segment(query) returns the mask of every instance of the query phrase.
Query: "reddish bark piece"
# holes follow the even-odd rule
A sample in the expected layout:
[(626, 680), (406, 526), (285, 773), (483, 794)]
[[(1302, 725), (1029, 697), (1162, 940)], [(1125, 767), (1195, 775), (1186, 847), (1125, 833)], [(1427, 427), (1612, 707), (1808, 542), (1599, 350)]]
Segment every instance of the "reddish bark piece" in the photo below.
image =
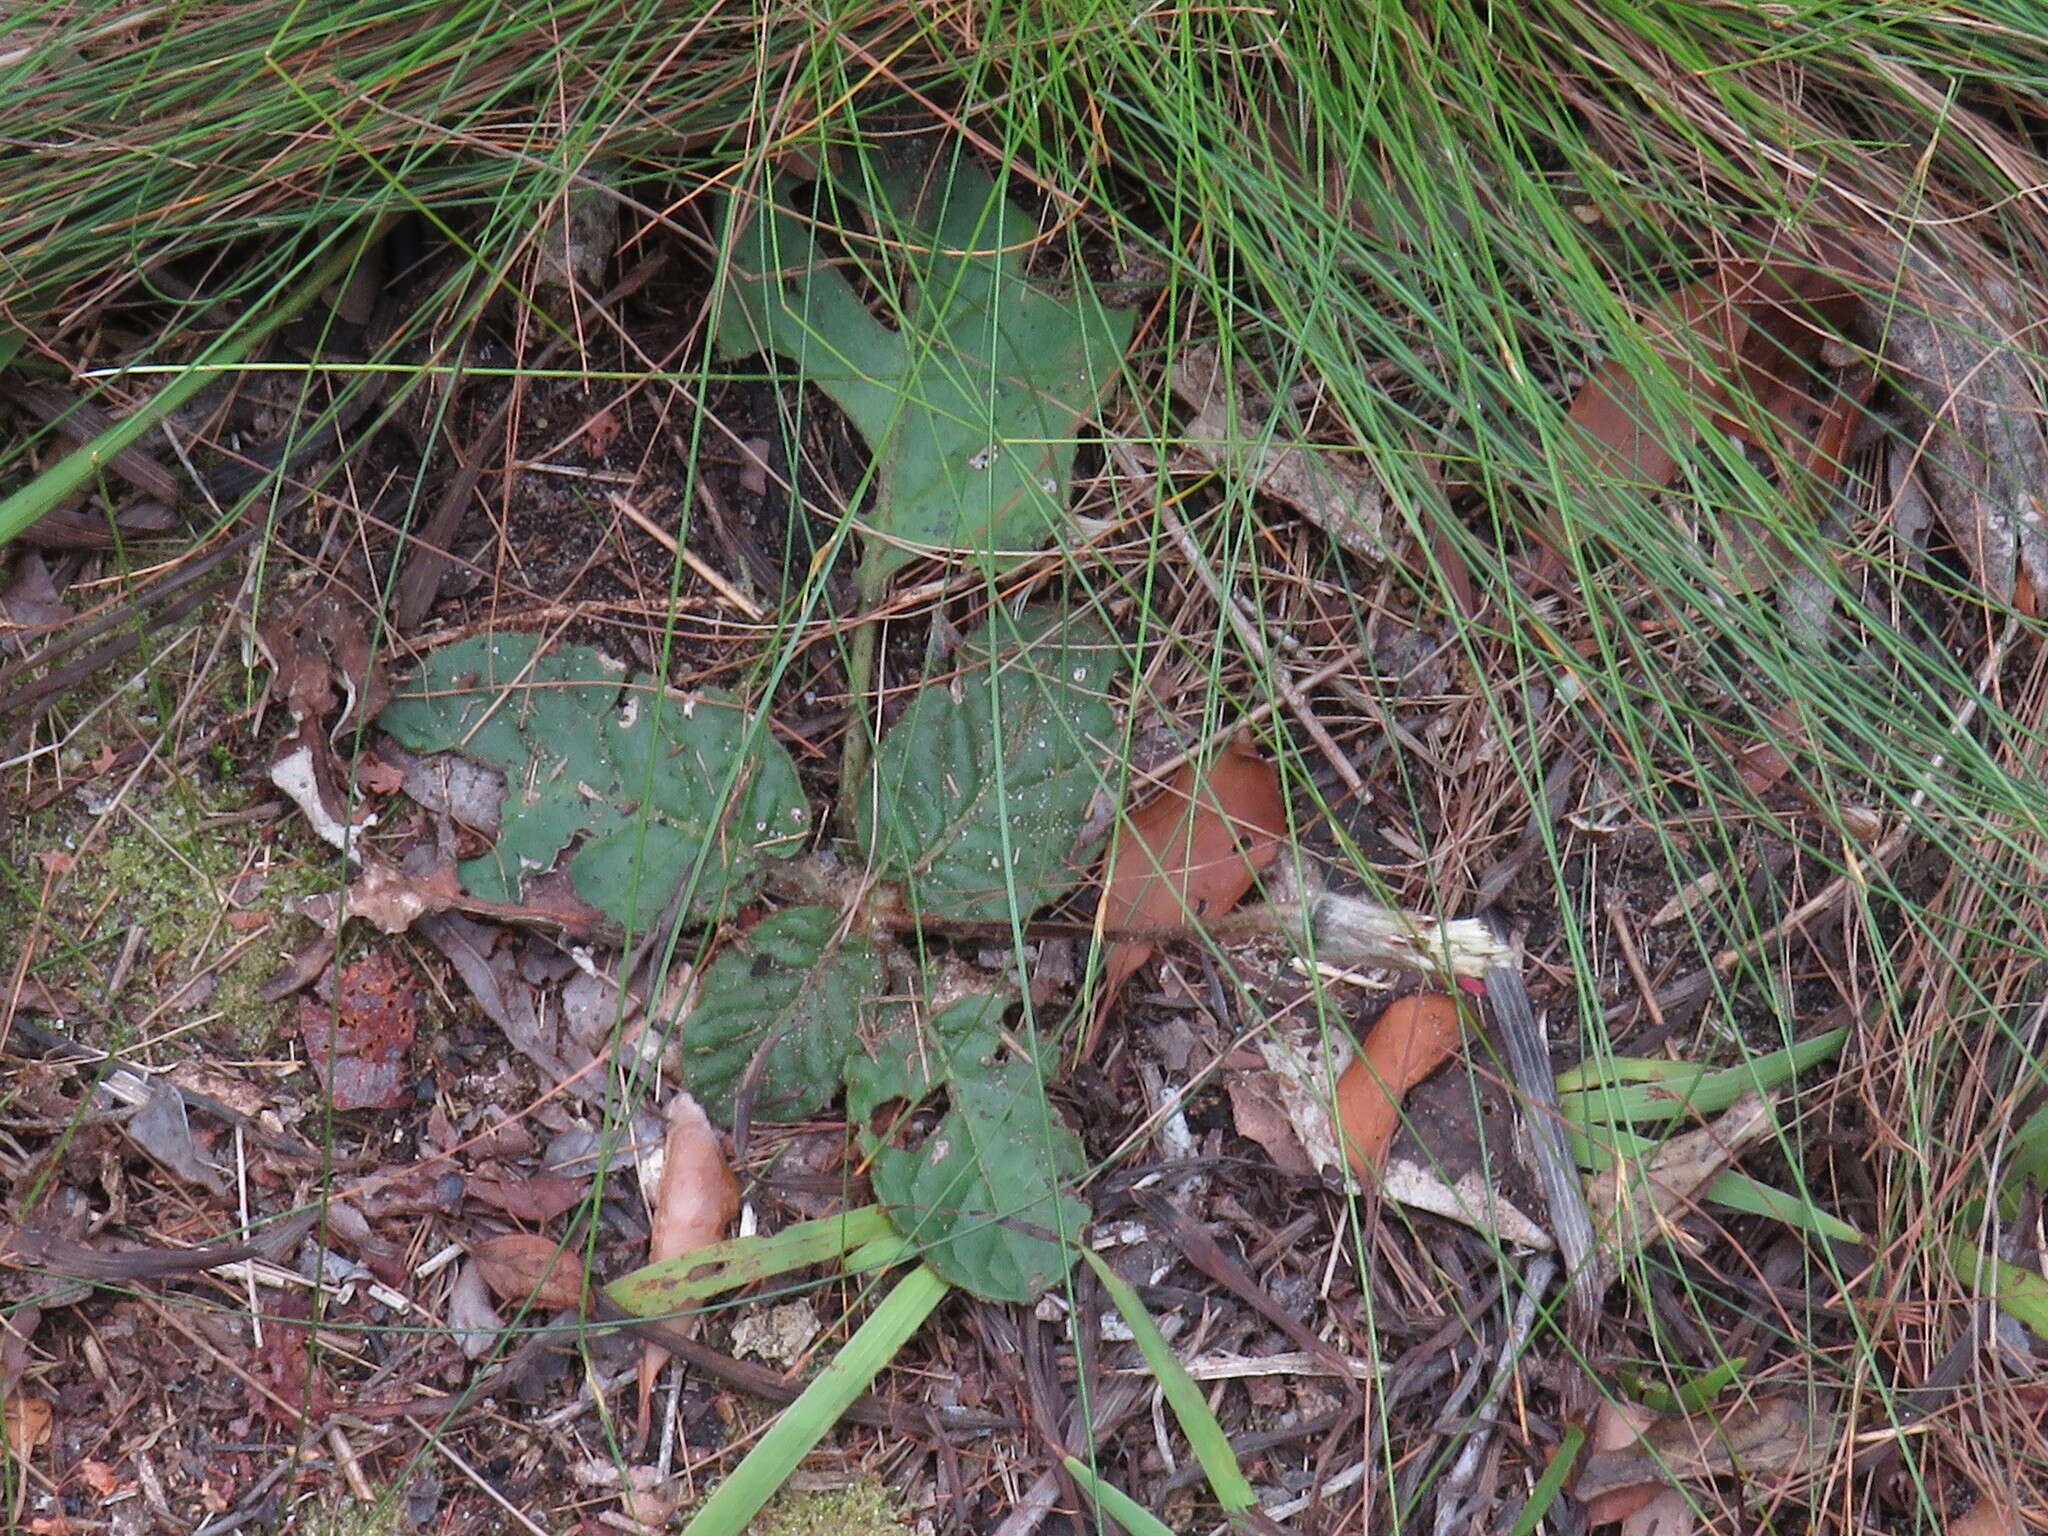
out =
[[(1287, 829), (1285, 803), (1275, 766), (1258, 754), (1248, 732), (1242, 732), (1223, 748), (1199, 783), (1194, 764), (1184, 765), (1161, 793), (1125, 816), (1108, 856), (1101, 910), (1105, 929), (1146, 931), (1197, 922), (1230, 912), (1276, 856)], [(1154, 953), (1152, 942), (1132, 939), (1117, 942), (1109, 948), (1101, 1007), (1106, 1010), (1130, 975)]]
[(547, 1310), (582, 1309), (589, 1287), (581, 1257), (563, 1249), (552, 1239), (538, 1234), (508, 1233), (486, 1238), (470, 1246), (470, 1254), (487, 1286), (500, 1298), (515, 1305), (528, 1305)]
[(374, 951), (351, 963), (337, 975), (332, 1003), (305, 996), (299, 1004), (299, 1029), (310, 1063), (331, 1095), (335, 1109), (396, 1108), (408, 1102), (404, 1060), (416, 1032), (420, 1006), (417, 989), (406, 966), (385, 951)]
[[(668, 1104), (662, 1173), (653, 1207), (649, 1262), (659, 1262), (683, 1255), (720, 1240), (740, 1209), (740, 1186), (728, 1162), (717, 1133), (697, 1101), (688, 1092), (678, 1091)], [(645, 1445), (651, 1426), (651, 1400), (655, 1381), (671, 1352), (650, 1342), (644, 1346), (638, 1381), (638, 1444)]]
[(1340, 1076), (1336, 1088), (1337, 1117), (1352, 1167), (1362, 1176), (1376, 1173), (1383, 1163), (1397, 1125), (1402, 1098), (1455, 1051), (1461, 1039), (1461, 1010), (1455, 996), (1441, 993), (1418, 993), (1397, 1000), (1384, 1011), (1369, 1033), (1358, 1056)]
[(317, 1422), (333, 1411), (336, 1402), (327, 1374), (327, 1355), (309, 1350), (312, 1293), (285, 1291), (267, 1303), (262, 1343), (252, 1363), (254, 1368), (248, 1380), (250, 1409), (270, 1422), (301, 1427), (308, 1420)]

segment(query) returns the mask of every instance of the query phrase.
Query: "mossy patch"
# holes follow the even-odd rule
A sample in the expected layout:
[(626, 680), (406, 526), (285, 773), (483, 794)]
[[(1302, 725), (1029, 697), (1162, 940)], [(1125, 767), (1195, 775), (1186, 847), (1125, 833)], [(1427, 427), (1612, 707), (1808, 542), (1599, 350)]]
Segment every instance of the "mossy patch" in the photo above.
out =
[(888, 1490), (878, 1481), (867, 1477), (848, 1488), (821, 1491), (787, 1490), (770, 1501), (748, 1526), (749, 1536), (901, 1536), (911, 1528), (894, 1511)]
[(299, 1505), (292, 1511), (289, 1528), (297, 1536), (405, 1536), (413, 1529), (405, 1519), (394, 1494), (368, 1503), (343, 1496), (329, 1497)]
[(0, 927), (24, 943), (35, 933), (33, 977), (47, 987), (69, 991), (85, 1005), (66, 1029), (86, 1044), (111, 1045), (109, 1018), (139, 1019), (191, 987), (190, 1001), (172, 1006), (163, 1022), (183, 1025), (198, 1017), (251, 1053), (265, 1047), (285, 1015), (281, 1005), (264, 1001), (259, 991), (293, 948), (311, 937), (310, 925), (291, 914), (299, 898), (334, 886), (340, 870), (330, 851), (303, 838), (295, 826), (246, 814), (262, 797), (252, 786), (203, 769), (154, 786), (138, 783), (120, 807), (106, 808), (107, 781), (93, 781), (18, 821), (11, 831), (9, 856), (0, 867)]

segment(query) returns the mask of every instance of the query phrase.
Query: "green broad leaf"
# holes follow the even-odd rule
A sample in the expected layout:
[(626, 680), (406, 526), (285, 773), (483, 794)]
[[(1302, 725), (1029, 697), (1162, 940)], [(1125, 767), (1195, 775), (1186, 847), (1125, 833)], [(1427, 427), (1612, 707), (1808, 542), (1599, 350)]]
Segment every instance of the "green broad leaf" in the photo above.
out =
[(878, 873), (904, 882), (913, 913), (935, 913), (966, 921), (993, 921), (1027, 914), (1073, 887), (1083, 875), (1071, 859), (1114, 737), (1116, 716), (1107, 694), (1120, 664), (1107, 632), (1091, 622), (1033, 613), (1018, 621), (1002, 615), (962, 647), (960, 673), (925, 684), (881, 742), (856, 811), (856, 834)]
[[(861, 565), (862, 591), (876, 594), (894, 571), (919, 555), (968, 553), (990, 558), (997, 568), (1040, 549), (1065, 530), (1077, 427), (1115, 376), (1134, 324), (1130, 311), (1104, 309), (1081, 283), (1064, 299), (1041, 290), (1024, 275), (1023, 256), (1039, 235), (1037, 225), (964, 153), (915, 170), (890, 168), (874, 157), (859, 160), (836, 190), (861, 213), (872, 233), (838, 232), (844, 257), (820, 240), (821, 227), (797, 211), (796, 182), (779, 178), (767, 207), (739, 207), (717, 342), (726, 357), (779, 353), (845, 410), (875, 455), (875, 493)], [(873, 292), (891, 296), (888, 324), (874, 315), (845, 275), (848, 255)]]
[[(1087, 1205), (1063, 1190), (1086, 1169), (1082, 1146), (1045, 1100), (1043, 1076), (1036, 1063), (1008, 1054), (997, 1029), (1005, 999), (975, 995), (955, 1002), (935, 1016), (917, 1039), (893, 1031), (872, 1056), (858, 1055), (848, 1070), (850, 1112), (894, 1099), (917, 1100), (942, 1085), (950, 1106), (938, 1125), (913, 1147), (876, 1146), (872, 1132), (863, 1136), (873, 1154), (873, 1184), (879, 1201), (902, 1232), (918, 1243), (931, 1267), (954, 1284), (988, 1300), (1026, 1302), (1063, 1278), (1071, 1261), (1071, 1241), (1091, 1217)], [(922, 1060), (892, 1067), (886, 1057), (899, 1051)]]
[(628, 930), (643, 931), (687, 887), (686, 919), (708, 924), (736, 909), (758, 891), (764, 859), (795, 850), (810, 830), (807, 804), (788, 754), (739, 705), (717, 694), (701, 694), (679, 702), (644, 678), (627, 681), (623, 669), (589, 647), (568, 646), (542, 654), (533, 635), (484, 634), (437, 651), (379, 716), (379, 724), (403, 745), (418, 751), (457, 751), (506, 774), (499, 838), (488, 852), (459, 866), (464, 886), (482, 901), (517, 903), (527, 877), (553, 870), (574, 844), (567, 867), (578, 895)]
[(839, 937), (839, 914), (824, 906), (794, 908), (766, 917), (735, 939), (704, 973), (696, 1005), (682, 1022), (683, 1074), (691, 1090), (712, 1118), (729, 1125), (742, 1084), (751, 1084), (750, 1117), (760, 1121), (791, 1121), (816, 1113), (835, 1097), (856, 1042), (862, 1010), (883, 991), (883, 965), (873, 945), (859, 936)]
[(848, 1116), (855, 1121), (864, 1121), (892, 1100), (917, 1104), (944, 1087), (956, 1073), (977, 1073), (1003, 1050), (999, 1025), (1010, 998), (1002, 994), (979, 994), (960, 1000), (920, 1023), (920, 1010), (901, 1006), (890, 1009), (881, 1027), (849, 1057), (845, 1070)]
[(1958, 1275), (1975, 1293), (1992, 1300), (2005, 1312), (2043, 1339), (2048, 1339), (2048, 1280), (2031, 1270), (1981, 1252), (1967, 1236), (1957, 1236), (1950, 1241), (1951, 1261)]

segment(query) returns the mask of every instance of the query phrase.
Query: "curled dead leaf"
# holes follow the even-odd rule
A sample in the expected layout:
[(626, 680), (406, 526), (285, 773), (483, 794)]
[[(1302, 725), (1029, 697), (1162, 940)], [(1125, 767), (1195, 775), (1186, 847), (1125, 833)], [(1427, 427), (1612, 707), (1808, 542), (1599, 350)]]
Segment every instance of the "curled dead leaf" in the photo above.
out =
[(1337, 1115), (1353, 1168), (1362, 1176), (1376, 1171), (1383, 1163), (1397, 1125), (1403, 1096), (1457, 1049), (1461, 1036), (1461, 1013), (1457, 998), (1444, 993), (1418, 993), (1394, 1001), (1375, 1023), (1358, 1055), (1340, 1076), (1336, 1088)]
[(1660, 1237), (1686, 1243), (1682, 1222), (1694, 1212), (1704, 1192), (1750, 1149), (1771, 1135), (1777, 1126), (1770, 1101), (1764, 1095), (1752, 1092), (1741, 1096), (1711, 1124), (1669, 1138), (1646, 1164), (1618, 1157), (1613, 1167), (1592, 1181), (1588, 1202), (1596, 1227), (1609, 1250), (1618, 1258), (1629, 1257)]
[[(715, 1129), (693, 1095), (679, 1090), (669, 1102), (661, 1174), (652, 1212), (650, 1263), (675, 1258), (721, 1240), (740, 1207), (740, 1188)], [(651, 1396), (656, 1379), (670, 1352), (651, 1343), (644, 1346), (638, 1381), (638, 1437), (644, 1445), (651, 1425)]]
[(6, 1400), (4, 1409), (5, 1431), (10, 1452), (19, 1460), (26, 1461), (50, 1438), (53, 1411), (52, 1404), (43, 1398), (17, 1393)]
[(668, 1104), (663, 1166), (652, 1216), (650, 1262), (663, 1262), (720, 1240), (739, 1209), (740, 1186), (728, 1163), (717, 1132), (698, 1103), (688, 1092), (678, 1092)]
[(529, 1305), (548, 1310), (583, 1309), (589, 1285), (581, 1257), (560, 1247), (554, 1240), (538, 1234), (508, 1233), (484, 1239), (470, 1246), (470, 1255), (486, 1285), (501, 1299), (516, 1305)]

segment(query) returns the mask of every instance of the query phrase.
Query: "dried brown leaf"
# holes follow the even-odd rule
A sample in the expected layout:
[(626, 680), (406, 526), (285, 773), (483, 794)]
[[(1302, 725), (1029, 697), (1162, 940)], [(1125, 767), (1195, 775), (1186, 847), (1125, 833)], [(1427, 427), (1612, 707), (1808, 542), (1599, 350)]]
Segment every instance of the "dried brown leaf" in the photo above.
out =
[(1688, 1536), (1699, 1527), (1700, 1514), (1696, 1500), (1683, 1489), (1667, 1487), (1653, 1491), (1652, 1496), (1623, 1520), (1619, 1536)]
[(48, 1400), (34, 1396), (19, 1394), (7, 1398), (4, 1408), (5, 1433), (10, 1451), (18, 1460), (27, 1461), (50, 1437), (54, 1409)]
[(1225, 1084), (1237, 1132), (1262, 1147), (1280, 1172), (1295, 1175), (1313, 1175), (1317, 1167), (1298, 1136), (1279, 1086), (1270, 1073), (1237, 1073), (1228, 1078)]
[[(1232, 910), (1274, 858), (1286, 833), (1286, 806), (1275, 767), (1258, 754), (1247, 732), (1232, 739), (1199, 779), (1194, 764), (1183, 765), (1166, 789), (1125, 817), (1106, 862), (1102, 917), (1106, 929), (1163, 929), (1218, 916)], [(1124, 940), (1110, 948), (1102, 994), (1105, 1009), (1128, 978), (1151, 954), (1153, 946), (1144, 940)]]
[(570, 1210), (590, 1196), (590, 1180), (553, 1175), (539, 1175), (522, 1178), (499, 1177), (482, 1174), (471, 1174), (464, 1177), (464, 1194), (519, 1220), (540, 1224), (550, 1221)]
[[(1596, 1413), (1589, 1437), (1593, 1453), (1618, 1452), (1634, 1446), (1639, 1436), (1656, 1421), (1656, 1413), (1641, 1404), (1603, 1398)], [(1669, 1485), (1657, 1478), (1638, 1485), (1607, 1490), (1586, 1499), (1585, 1521), (1589, 1528), (1625, 1520), (1655, 1500)]]
[(1457, 998), (1444, 993), (1418, 993), (1394, 1001), (1373, 1025), (1359, 1054), (1340, 1076), (1336, 1088), (1337, 1115), (1353, 1168), (1364, 1177), (1381, 1167), (1398, 1124), (1402, 1097), (1457, 1049), (1461, 1038), (1461, 1011)]
[(216, 1195), (224, 1193), (227, 1186), (222, 1173), (201, 1147), (191, 1125), (184, 1096), (174, 1084), (160, 1080), (153, 1084), (146, 1098), (122, 1127), (132, 1143), (171, 1173)]
[(470, 1255), (486, 1285), (500, 1298), (516, 1305), (530, 1305), (547, 1310), (582, 1309), (589, 1289), (581, 1256), (563, 1249), (552, 1239), (538, 1234), (506, 1233), (484, 1239), (470, 1246)]
[[(721, 1240), (740, 1207), (740, 1188), (716, 1132), (698, 1102), (688, 1092), (678, 1091), (669, 1102), (661, 1177), (652, 1213), (649, 1262), (675, 1258)], [(656, 1379), (670, 1352), (651, 1343), (644, 1346), (638, 1385), (638, 1436), (644, 1446), (651, 1424), (651, 1398)]]
[[(1659, 302), (1645, 319), (1653, 348), (1682, 391), (1700, 401), (1699, 417), (1769, 449), (1779, 445), (1756, 439), (1757, 416), (1778, 421), (1788, 432), (1803, 413), (1826, 410), (1811, 394), (1822, 349), (1854, 317), (1859, 301), (1855, 290), (1836, 273), (1791, 258), (1771, 261), (1725, 261), (1707, 278)], [(1647, 400), (1651, 392), (1622, 359), (1609, 359), (1593, 371), (1573, 400), (1569, 418), (1615, 475), (1655, 487), (1670, 484), (1685, 442), (1667, 440), (1650, 421)], [(1739, 387), (1757, 410), (1748, 413), (1734, 406), (1733, 390)], [(1692, 421), (1670, 424), (1688, 443), (1695, 433)], [(1828, 441), (1847, 438), (1838, 425)], [(1844, 252), (1820, 253), (1847, 261)]]
[(1946, 1526), (1946, 1536), (2023, 1536), (2028, 1529), (2027, 1522), (2016, 1506), (1999, 1492), (1985, 1492), (1966, 1513), (1949, 1521)]
[(1833, 1452), (1832, 1432), (1826, 1421), (1812, 1416), (1804, 1400), (1778, 1395), (1735, 1405), (1723, 1414), (1671, 1415), (1655, 1421), (1630, 1447), (1593, 1453), (1581, 1465), (1573, 1488), (1578, 1498), (1589, 1502), (1609, 1492), (1653, 1483), (1671, 1483), (1735, 1475), (1754, 1480), (1809, 1468)]
[(489, 1286), (478, 1263), (473, 1259), (461, 1267), (450, 1289), (445, 1306), (446, 1319), (451, 1336), (466, 1359), (479, 1359), (494, 1348), (505, 1326), (492, 1303)]
[[(1640, 378), (1623, 359), (1611, 358), (1594, 369), (1572, 401), (1568, 419), (1590, 449), (1593, 461), (1613, 477), (1657, 489), (1675, 480), (1681, 455), (1705, 425), (1730, 433), (1769, 456), (1789, 496), (1814, 482), (1837, 483), (1875, 382), (1874, 371), (1857, 363), (1832, 377), (1823, 365), (1846, 356), (1841, 336), (1862, 305), (1851, 278), (1867, 278), (1870, 266), (1848, 241), (1825, 235), (1796, 243), (1786, 236), (1787, 257), (1723, 261), (1707, 278), (1655, 304), (1643, 322), (1659, 364), (1655, 379)], [(1722, 557), (1738, 584), (1769, 585), (1786, 566), (1786, 556), (1758, 548), (1731, 526)], [(1671, 410), (1672, 420), (1653, 419), (1650, 401), (1674, 397), (1694, 402), (1689, 414)], [(1539, 534), (1555, 563), (1564, 544), (1563, 527), (1554, 518)]]

